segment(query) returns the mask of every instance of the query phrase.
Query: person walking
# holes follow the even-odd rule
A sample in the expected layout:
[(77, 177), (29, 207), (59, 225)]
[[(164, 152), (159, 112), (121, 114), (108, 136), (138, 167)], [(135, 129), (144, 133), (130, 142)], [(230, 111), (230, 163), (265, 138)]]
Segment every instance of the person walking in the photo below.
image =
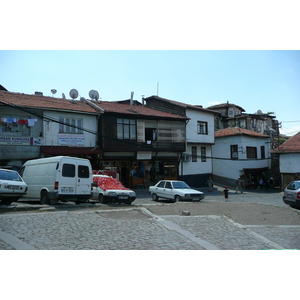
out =
[(236, 182), (236, 192), (235, 193), (239, 192), (237, 191), (239, 190), (242, 194), (243, 192), (243, 188), (242, 187), (243, 179), (242, 181), (241, 177), (239, 177)]
[(209, 177), (206, 182), (206, 184), (207, 184), (209, 188), (208, 187), (208, 192), (212, 192), (213, 188), (213, 182), (211, 177)]

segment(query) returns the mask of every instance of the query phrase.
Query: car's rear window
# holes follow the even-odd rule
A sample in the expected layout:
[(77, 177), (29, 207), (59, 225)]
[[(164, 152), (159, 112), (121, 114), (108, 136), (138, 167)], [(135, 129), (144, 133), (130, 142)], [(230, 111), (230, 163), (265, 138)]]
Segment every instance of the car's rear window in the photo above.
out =
[(291, 183), (287, 186), (287, 189), (292, 190), (296, 190), (300, 188), (300, 182), (296, 181)]
[(22, 181), (22, 180), (18, 174), (17, 173), (6, 170), (0, 170), (0, 179), (4, 180), (21, 181)]

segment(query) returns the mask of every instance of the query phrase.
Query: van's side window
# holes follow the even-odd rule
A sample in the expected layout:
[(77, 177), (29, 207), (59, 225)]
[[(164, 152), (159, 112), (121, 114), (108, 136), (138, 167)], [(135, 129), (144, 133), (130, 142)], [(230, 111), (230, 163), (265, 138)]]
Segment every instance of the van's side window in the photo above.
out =
[(90, 174), (89, 175), (89, 170), (88, 166), (79, 165), (78, 168), (78, 177), (81, 178), (89, 178)]
[(75, 177), (75, 165), (73, 164), (63, 164), (62, 171), (62, 176), (65, 177)]

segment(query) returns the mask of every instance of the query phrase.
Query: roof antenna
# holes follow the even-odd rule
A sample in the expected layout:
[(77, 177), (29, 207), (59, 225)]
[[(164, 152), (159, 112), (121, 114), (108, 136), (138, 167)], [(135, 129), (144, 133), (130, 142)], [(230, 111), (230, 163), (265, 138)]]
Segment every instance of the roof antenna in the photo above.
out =
[(159, 82), (157, 82), (157, 95), (158, 97), (159, 87)]

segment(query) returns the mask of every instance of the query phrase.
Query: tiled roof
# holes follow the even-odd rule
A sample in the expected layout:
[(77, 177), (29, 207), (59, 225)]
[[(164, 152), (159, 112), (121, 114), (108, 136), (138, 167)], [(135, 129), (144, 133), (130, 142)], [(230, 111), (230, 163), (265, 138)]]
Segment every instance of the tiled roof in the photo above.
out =
[(271, 153), (296, 153), (300, 152), (300, 132), (298, 132), (298, 133), (290, 138), (286, 141), (278, 148), (271, 151)]
[(223, 129), (215, 132), (215, 136), (216, 138), (220, 137), (224, 137), (241, 135), (245, 135), (253, 137), (266, 138), (270, 138), (268, 137), (270, 136), (255, 132), (245, 129), (241, 128), (237, 128), (229, 127), (230, 128)]
[(0, 90), (0, 105), (5, 104), (17, 106), (22, 107), (37, 108), (54, 110), (58, 110), (73, 111), (85, 113), (95, 113), (99, 114), (99, 110), (94, 108), (85, 102), (75, 100), (74, 103), (67, 99), (57, 98), (40, 95), (31, 95), (19, 93), (14, 93)]
[(103, 112), (118, 113), (119, 113), (131, 115), (139, 115), (156, 117), (169, 118), (185, 120), (188, 119), (188, 118), (177, 115), (170, 113), (165, 112), (158, 110), (153, 109), (146, 106), (138, 105), (132, 105), (132, 107), (128, 104), (122, 104), (114, 102), (104, 101), (100, 101), (102, 102), (95, 103), (105, 111)]
[(144, 99), (147, 101), (147, 99), (154, 98), (158, 100), (170, 103), (175, 105), (180, 106), (184, 108), (188, 108), (201, 111), (208, 113), (215, 114), (220, 114), (219, 112), (209, 109), (201, 107), (203, 106), (197, 105), (192, 105), (176, 101), (168, 99), (153, 95)]
[(206, 109), (208, 109), (212, 110), (217, 109), (229, 107), (237, 107), (239, 109), (243, 112), (245, 112), (245, 110), (241, 107), (232, 103), (227, 102), (227, 103), (220, 104), (211, 106)]

